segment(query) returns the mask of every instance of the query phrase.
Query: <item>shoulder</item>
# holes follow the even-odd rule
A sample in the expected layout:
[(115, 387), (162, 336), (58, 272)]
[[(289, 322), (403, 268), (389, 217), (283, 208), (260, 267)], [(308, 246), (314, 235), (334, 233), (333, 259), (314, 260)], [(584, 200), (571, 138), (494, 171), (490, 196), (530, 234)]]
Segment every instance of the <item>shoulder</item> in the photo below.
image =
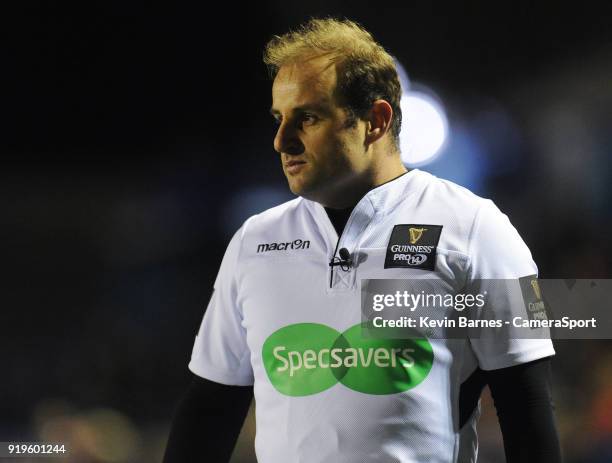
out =
[(417, 211), (431, 219), (428, 223), (443, 224), (441, 244), (443, 248), (456, 251), (468, 256), (472, 263), (472, 274), (490, 278), (513, 278), (516, 274), (521, 276), (537, 273), (537, 269), (528, 248), (506, 214), (501, 211), (491, 199), (484, 198), (459, 185), (447, 180), (441, 179), (423, 172), (425, 179), (418, 201)]
[(408, 183), (402, 195), (403, 199), (399, 208), (408, 223), (433, 224), (442, 226), (442, 238), (445, 248), (467, 254), (470, 242), (476, 225), (483, 210), (494, 211), (502, 215), (491, 200), (480, 196), (466, 188), (448, 180), (442, 179), (423, 171), (415, 171), (417, 182)]
[(429, 173), (422, 172), (423, 181), (424, 186), (421, 200), (429, 205), (439, 207), (443, 213), (453, 215), (459, 211), (461, 216), (468, 221), (476, 216), (480, 208), (493, 205), (491, 200), (478, 195), (466, 188), (451, 181), (439, 178)]
[(300, 239), (299, 232), (303, 230), (308, 212), (307, 207), (303, 198), (299, 197), (263, 211), (248, 218), (236, 234), (236, 238), (241, 242), (243, 246), (252, 244), (274, 242), (282, 238), (285, 240), (293, 239), (291, 240)]
[(299, 197), (268, 209), (250, 217), (246, 220), (243, 226), (243, 234), (249, 236), (264, 234), (271, 228), (282, 226), (289, 226), (295, 223), (306, 211), (306, 207), (303, 198)]

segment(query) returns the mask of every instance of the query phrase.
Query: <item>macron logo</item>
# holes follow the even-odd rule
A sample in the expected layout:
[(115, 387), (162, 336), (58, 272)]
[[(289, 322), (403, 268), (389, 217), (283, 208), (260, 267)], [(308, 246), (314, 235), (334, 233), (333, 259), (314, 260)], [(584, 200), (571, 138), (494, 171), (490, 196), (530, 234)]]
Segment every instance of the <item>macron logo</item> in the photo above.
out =
[(275, 243), (258, 244), (257, 251), (259, 253), (271, 251), (292, 250), (305, 249), (309, 249), (310, 245), (310, 241), (308, 240), (297, 239), (291, 242)]

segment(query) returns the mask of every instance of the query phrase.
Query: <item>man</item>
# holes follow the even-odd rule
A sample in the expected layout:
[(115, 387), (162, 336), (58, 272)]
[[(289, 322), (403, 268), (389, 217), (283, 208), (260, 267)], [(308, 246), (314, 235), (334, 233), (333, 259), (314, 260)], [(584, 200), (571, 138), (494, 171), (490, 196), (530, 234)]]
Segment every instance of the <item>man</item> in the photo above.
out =
[[(290, 188), (299, 197), (248, 219), (233, 237), (226, 252), (194, 348), (189, 368), (197, 377), (177, 411), (164, 461), (227, 461), (254, 390), (257, 422), (256, 452), (260, 463), (293, 462), (470, 462), (476, 460), (477, 444), (475, 429), (479, 413), (478, 400), (485, 383), (490, 386), (498, 412), (508, 462), (559, 462), (560, 452), (551, 406), (549, 357), (555, 353), (549, 340), (497, 338), (403, 340), (406, 350), (392, 348), (393, 366), (388, 353), (376, 354), (377, 368), (359, 376), (357, 363), (348, 365), (348, 345), (367, 342), (361, 337), (360, 283), (365, 279), (432, 279), (458, 286), (485, 278), (519, 278), (538, 273), (529, 251), (507, 219), (489, 200), (484, 200), (462, 188), (418, 170), (407, 171), (401, 162), (398, 141), (401, 121), (400, 86), (392, 58), (363, 28), (348, 20), (314, 19), (295, 31), (271, 40), (264, 57), (273, 77), (271, 113), (279, 126), (274, 143)], [(388, 260), (393, 243), (423, 243), (419, 260)], [(394, 381), (398, 369), (403, 381)]]

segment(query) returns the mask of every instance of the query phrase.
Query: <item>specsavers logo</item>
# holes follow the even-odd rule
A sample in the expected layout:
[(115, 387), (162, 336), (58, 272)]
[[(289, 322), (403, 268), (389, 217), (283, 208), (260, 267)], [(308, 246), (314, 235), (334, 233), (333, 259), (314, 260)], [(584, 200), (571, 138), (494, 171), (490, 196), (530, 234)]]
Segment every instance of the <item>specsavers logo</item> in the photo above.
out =
[(394, 394), (414, 388), (426, 378), (432, 366), (434, 357), (431, 344), (425, 339), (385, 339), (363, 338), (360, 323), (341, 333), (326, 325), (311, 323), (302, 323), (287, 326), (270, 335), (263, 345), (262, 354), (265, 369), (272, 384), (280, 393), (290, 396), (306, 396), (321, 392), (339, 383), (358, 392), (376, 395)]

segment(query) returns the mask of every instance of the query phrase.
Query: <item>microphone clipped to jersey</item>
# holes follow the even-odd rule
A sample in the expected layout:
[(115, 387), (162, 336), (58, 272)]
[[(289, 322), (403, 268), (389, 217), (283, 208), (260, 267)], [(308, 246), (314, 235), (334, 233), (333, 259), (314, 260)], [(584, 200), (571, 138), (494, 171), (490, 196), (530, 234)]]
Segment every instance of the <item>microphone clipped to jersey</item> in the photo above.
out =
[(353, 264), (350, 253), (347, 248), (341, 248), (338, 253), (340, 257), (335, 257), (329, 262), (329, 266), (333, 267), (338, 265), (344, 271), (349, 271), (349, 269)]

